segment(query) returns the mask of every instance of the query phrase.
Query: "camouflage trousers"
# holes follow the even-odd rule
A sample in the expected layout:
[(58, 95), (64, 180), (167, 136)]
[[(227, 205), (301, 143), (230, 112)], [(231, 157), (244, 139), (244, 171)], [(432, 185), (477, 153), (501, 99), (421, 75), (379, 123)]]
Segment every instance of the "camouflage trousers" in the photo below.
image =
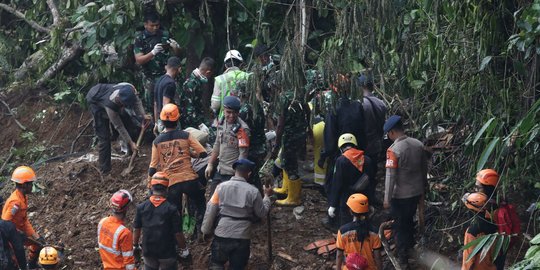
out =
[(295, 177), (293, 176), (298, 176), (298, 160), (305, 154), (306, 140), (306, 136), (297, 134), (293, 136), (287, 136), (287, 134), (284, 134), (282, 141), (281, 156), (280, 156), (282, 168), (287, 172), (291, 179)]
[(154, 94), (154, 90), (157, 77), (150, 76), (143, 74), (142, 77), (143, 89), (142, 93), (139, 93), (143, 103), (143, 105), (146, 111), (151, 113), (153, 116)]

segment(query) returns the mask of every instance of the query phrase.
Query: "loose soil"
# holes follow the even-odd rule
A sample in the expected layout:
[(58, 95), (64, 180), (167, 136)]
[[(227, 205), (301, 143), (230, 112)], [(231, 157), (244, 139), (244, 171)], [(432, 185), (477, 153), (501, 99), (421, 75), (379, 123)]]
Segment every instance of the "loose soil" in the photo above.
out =
[[(129, 176), (124, 178), (119, 175), (123, 169), (128, 166), (129, 158), (114, 159), (112, 173), (108, 176), (101, 176), (97, 168), (97, 162), (76, 161), (80, 155), (68, 156), (71, 144), (91, 118), (90, 113), (76, 105), (57, 104), (43, 97), (30, 96), (5, 98), (9, 104), (23, 104), (19, 106), (11, 105), (16, 112), (15, 117), (33, 133), (35, 138), (31, 141), (22, 138), (23, 131), (13, 122), (13, 116), (6, 115), (7, 110), (2, 106), (3, 115), (0, 119), (0, 146), (3, 162), (8, 155), (13, 142), (16, 149), (28, 149), (43, 145), (45, 150), (31, 161), (39, 160), (37, 172), (42, 190), (29, 197), (30, 209), (30, 220), (36, 230), (52, 244), (61, 244), (65, 246), (64, 269), (102, 269), (97, 248), (97, 225), (100, 219), (108, 215), (108, 200), (113, 193), (119, 189), (126, 189), (132, 192), (136, 203), (143, 201), (147, 195), (146, 182), (147, 170), (150, 158), (150, 144), (146, 143), (141, 149), (140, 155), (135, 162), (135, 168)], [(305, 252), (302, 247), (313, 241), (332, 237), (332, 232), (325, 229), (320, 222), (326, 214), (326, 200), (317, 190), (305, 188), (302, 195), (304, 210), (300, 219), (295, 218), (292, 207), (273, 207), (271, 216), (273, 261), (269, 265), (267, 251), (267, 223), (262, 223), (255, 225), (249, 269), (332, 269), (336, 255), (319, 256), (314, 252)], [(426, 215), (427, 227), (426, 237), (421, 240), (426, 249), (443, 253), (451, 260), (459, 262), (458, 251), (463, 233), (463, 225), (446, 231), (436, 231), (435, 228), (442, 228), (452, 220), (465, 220), (464, 215), (450, 216), (449, 203), (443, 205), (427, 207)], [(183, 269), (206, 269), (210, 252), (209, 243), (190, 243), (190, 248), (193, 255), (193, 264)], [(83, 133), (75, 147), (74, 152), (98, 154), (91, 147), (93, 130), (91, 126)], [(20, 164), (21, 157), (13, 157), (1, 174), (8, 177), (12, 167)], [(6, 199), (14, 187), (7, 181), (1, 193)], [(383, 211), (377, 210), (373, 219), (374, 223), (380, 223), (384, 216)], [(128, 227), (133, 219), (134, 209), (130, 209)], [(301, 165), (308, 167), (313, 164), (309, 159)], [(385, 269), (393, 269), (386, 258)], [(308, 170), (303, 173), (308, 176), (312, 173)], [(378, 179), (384, 178), (381, 171)], [(418, 265), (415, 269), (423, 269)], [(285, 256), (275, 256), (279, 253)], [(284, 260), (287, 254), (290, 258)]]

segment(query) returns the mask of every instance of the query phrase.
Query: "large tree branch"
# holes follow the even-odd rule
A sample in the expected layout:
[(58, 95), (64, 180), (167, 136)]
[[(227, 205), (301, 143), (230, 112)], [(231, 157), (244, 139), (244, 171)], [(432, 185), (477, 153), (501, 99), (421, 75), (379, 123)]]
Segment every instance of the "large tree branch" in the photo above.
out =
[(36, 87), (41, 87), (49, 80), (53, 77), (67, 65), (67, 64), (78, 56), (79, 56), (83, 49), (82, 49), (81, 45), (77, 43), (73, 43), (70, 47), (64, 48), (62, 54), (58, 60), (58, 61), (53, 64), (45, 71), (40, 79), (36, 83)]
[(0, 8), (8, 12), (21, 19), (27, 23), (33, 28), (38, 31), (41, 32), (49, 34), (51, 30), (48, 28), (44, 27), (32, 20), (27, 19), (24, 14), (8, 5), (1, 3), (0, 4)]
[(53, 18), (53, 26), (58, 26), (60, 22), (60, 14), (57, 6), (54, 0), (46, 0), (46, 2), (50, 10)]

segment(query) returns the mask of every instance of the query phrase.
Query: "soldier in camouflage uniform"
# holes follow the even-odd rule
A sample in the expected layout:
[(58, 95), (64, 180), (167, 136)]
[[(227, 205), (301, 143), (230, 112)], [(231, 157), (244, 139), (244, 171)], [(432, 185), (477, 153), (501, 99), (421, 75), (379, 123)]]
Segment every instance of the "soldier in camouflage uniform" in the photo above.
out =
[(144, 16), (144, 30), (137, 32), (134, 44), (134, 51), (136, 63), (142, 66), (143, 72), (143, 86), (144, 104), (147, 111), (153, 112), (153, 101), (154, 97), (153, 93), (156, 80), (158, 78), (163, 74), (165, 66), (170, 55), (169, 49), (173, 50), (174, 54), (179, 54), (180, 47), (179, 47), (178, 43), (169, 37), (169, 32), (160, 28), (160, 22), (158, 16), (155, 14), (151, 13)]
[(276, 144), (272, 152), (272, 157), (276, 158), (281, 147), (281, 153), (280, 157), (283, 170), (283, 186), (287, 185), (287, 198), (276, 202), (278, 205), (289, 206), (295, 206), (301, 204), (301, 187), (302, 183), (299, 176), (298, 167), (298, 161), (300, 153), (305, 153), (306, 131), (308, 127), (309, 111), (309, 107), (305, 103), (301, 101), (301, 97), (296, 97), (294, 92), (290, 90), (285, 90), (280, 93), (277, 111), (279, 116), (278, 121)]
[(251, 95), (254, 91), (249, 91), (246, 82), (240, 82), (232, 92), (231, 90), (231, 94), (239, 97), (242, 103), (239, 113), (239, 117), (247, 124), (250, 129), (250, 147), (248, 153), (248, 159), (256, 164), (254, 168), (251, 181), (262, 193), (262, 185), (260, 177), (258, 173), (265, 160), (267, 154), (265, 130), (265, 117), (263, 109), (258, 101), (254, 102), (254, 105), (248, 103), (255, 98)]
[(209, 78), (213, 77), (213, 69), (215, 62), (211, 57), (205, 57), (201, 62), (198, 68), (192, 71), (188, 79), (183, 84), (182, 90), (179, 95), (179, 103), (181, 111), (180, 121), (182, 128), (186, 128), (190, 127), (197, 128), (202, 124), (210, 127), (210, 122), (204, 113), (202, 98), (203, 92), (202, 85), (207, 83)]

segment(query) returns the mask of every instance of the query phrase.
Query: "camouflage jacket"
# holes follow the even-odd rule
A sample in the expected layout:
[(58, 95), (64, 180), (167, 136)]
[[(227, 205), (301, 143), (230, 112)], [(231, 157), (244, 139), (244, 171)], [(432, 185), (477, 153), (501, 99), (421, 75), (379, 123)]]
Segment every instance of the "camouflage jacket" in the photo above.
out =
[[(134, 54), (142, 53), (147, 54), (152, 51), (155, 45), (159, 43), (165, 44), (169, 38), (169, 32), (165, 30), (160, 30), (154, 35), (148, 35), (145, 30), (137, 32), (137, 34), (134, 43)], [(156, 78), (164, 73), (164, 67), (167, 61), (170, 56), (169, 50), (165, 50), (158, 54), (147, 63), (142, 65), (144, 75), (148, 77)]]
[(306, 119), (307, 105), (302, 102), (299, 98), (294, 96), (294, 91), (287, 90), (282, 92), (279, 98), (278, 108), (277, 108), (280, 113), (284, 115), (284, 124), (282, 141), (292, 141), (300, 139), (305, 138), (307, 127), (308, 119)]
[(179, 103), (181, 111), (180, 121), (182, 128), (192, 127), (196, 128), (202, 123), (208, 124), (204, 113), (203, 106), (202, 98), (203, 92), (201, 88), (203, 84), (207, 82), (207, 79), (202, 77), (197, 74), (197, 70), (194, 70), (190, 75), (188, 79), (185, 81), (179, 94)]

